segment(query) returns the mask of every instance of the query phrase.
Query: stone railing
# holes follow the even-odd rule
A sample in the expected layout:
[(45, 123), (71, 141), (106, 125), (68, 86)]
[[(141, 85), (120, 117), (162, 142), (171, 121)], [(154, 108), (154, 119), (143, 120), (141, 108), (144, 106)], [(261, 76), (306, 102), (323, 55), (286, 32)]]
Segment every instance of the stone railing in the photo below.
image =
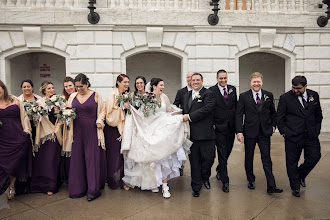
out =
[[(222, 11), (246, 11), (269, 12), (296, 13), (306, 12), (313, 8), (315, 8), (316, 4), (315, 0), (221, 0), (219, 6)], [(211, 10), (212, 6), (208, 5), (210, 1), (204, 0), (97, 0), (97, 4), (95, 6), (98, 8), (123, 9), (130, 9), (130, 8), (150, 10), (183, 10), (191, 11), (195, 10), (200, 11), (207, 10)], [(86, 8), (88, 4), (88, 0), (85, 1), (81, 0), (0, 0), (0, 8), (13, 8), (17, 7), (42, 8), (54, 8), (54, 10), (65, 9)]]

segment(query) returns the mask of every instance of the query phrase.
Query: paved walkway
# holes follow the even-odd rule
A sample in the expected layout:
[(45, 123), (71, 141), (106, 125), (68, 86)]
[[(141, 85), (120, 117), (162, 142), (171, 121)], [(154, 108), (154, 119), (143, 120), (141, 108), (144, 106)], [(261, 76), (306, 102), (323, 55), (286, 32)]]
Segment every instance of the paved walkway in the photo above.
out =
[(0, 218), (13, 219), (80, 219), (164, 219), (168, 220), (181, 219), (301, 219), (330, 219), (330, 133), (325, 133), (320, 136), (322, 151), (322, 157), (320, 161), (306, 180), (307, 187), (301, 189), (301, 198), (292, 197), (286, 170), (283, 139), (277, 134), (272, 139), (272, 150), (273, 168), (277, 186), (285, 190), (282, 194), (268, 195), (266, 191), (266, 181), (261, 162), (259, 148), (256, 149), (254, 169), (256, 177), (256, 190), (248, 190), (244, 167), (244, 149), (242, 144), (236, 143), (229, 161), (230, 193), (221, 192), (221, 184), (215, 177), (216, 162), (212, 169), (211, 190), (202, 189), (200, 198), (195, 198), (191, 195), (190, 180), (190, 169), (188, 164), (184, 176), (171, 180), (169, 184), (172, 197), (164, 200), (161, 193), (155, 194), (149, 191), (141, 191), (137, 189), (131, 189), (130, 191), (106, 189), (102, 191), (102, 196), (94, 201), (88, 203), (86, 198), (76, 199), (68, 199), (67, 187), (62, 187), (59, 193), (52, 196), (48, 196), (44, 194), (33, 194), (18, 196), (13, 200), (9, 202), (9, 208), (0, 210)]

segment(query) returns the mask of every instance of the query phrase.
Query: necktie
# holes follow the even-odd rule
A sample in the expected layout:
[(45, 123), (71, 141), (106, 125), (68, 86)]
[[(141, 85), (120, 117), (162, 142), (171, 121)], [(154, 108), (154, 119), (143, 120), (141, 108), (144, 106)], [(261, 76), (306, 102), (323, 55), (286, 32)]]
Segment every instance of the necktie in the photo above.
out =
[(228, 98), (228, 94), (227, 93), (226, 88), (223, 88), (224, 94), (225, 95), (223, 95), (226, 100)]
[(256, 103), (259, 104), (260, 104), (260, 102), (259, 93), (256, 93)]
[(308, 104), (304, 98), (303, 95), (301, 95), (303, 106), (306, 110), (308, 108)]

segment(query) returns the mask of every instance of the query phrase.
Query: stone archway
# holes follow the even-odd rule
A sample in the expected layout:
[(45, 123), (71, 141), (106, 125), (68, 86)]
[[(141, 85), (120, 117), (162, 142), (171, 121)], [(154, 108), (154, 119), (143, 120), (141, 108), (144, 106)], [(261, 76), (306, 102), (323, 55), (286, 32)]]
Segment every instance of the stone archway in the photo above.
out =
[(131, 89), (134, 89), (134, 79), (140, 75), (145, 77), (147, 81), (150, 81), (152, 77), (157, 77), (163, 79), (165, 83), (165, 94), (167, 94), (171, 102), (173, 102), (175, 98), (176, 93), (181, 87), (181, 59), (173, 55), (167, 53), (159, 52), (145, 52), (131, 56), (126, 59), (126, 75), (130, 76), (131, 82)]
[(285, 59), (279, 56), (273, 54), (262, 52), (253, 52), (255, 53), (250, 53), (240, 57), (239, 60), (239, 79), (240, 85), (239, 89), (240, 93), (250, 89), (250, 75), (254, 72), (258, 72), (262, 73), (264, 77), (263, 84), (263, 88), (268, 91), (272, 92), (275, 100), (278, 100), (280, 95), (285, 94)]

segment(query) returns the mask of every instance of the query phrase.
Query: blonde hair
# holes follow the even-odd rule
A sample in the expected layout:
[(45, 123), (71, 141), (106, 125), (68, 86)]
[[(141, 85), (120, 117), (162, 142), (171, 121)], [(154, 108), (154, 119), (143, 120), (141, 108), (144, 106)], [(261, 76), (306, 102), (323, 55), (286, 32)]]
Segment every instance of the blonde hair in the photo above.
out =
[(263, 79), (263, 75), (262, 74), (258, 72), (253, 72), (255, 73), (252, 73), (250, 80), (253, 80), (251, 79), (256, 78), (261, 77), (259, 78)]
[(49, 81), (44, 81), (44, 83), (43, 81), (39, 90), (40, 91), (42, 95), (46, 95), (45, 91), (48, 85), (51, 84), (53, 85), (53, 83)]

